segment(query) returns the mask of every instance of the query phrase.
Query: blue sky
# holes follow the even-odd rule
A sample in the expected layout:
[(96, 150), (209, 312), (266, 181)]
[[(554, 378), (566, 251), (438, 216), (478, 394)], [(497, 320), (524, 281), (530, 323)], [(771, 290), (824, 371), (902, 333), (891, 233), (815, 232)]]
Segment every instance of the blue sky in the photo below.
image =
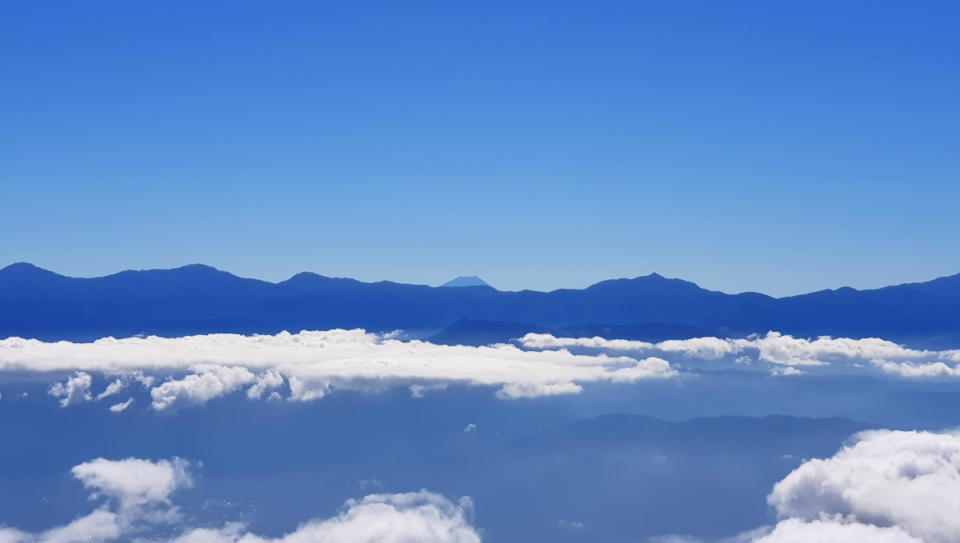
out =
[(126, 268), (168, 267), (200, 261), (244, 275), (278, 280), (302, 270), (374, 280), (439, 283), (459, 274), (478, 274), (501, 289), (579, 287), (604, 278), (659, 273), (691, 279), (708, 288), (788, 294), (843, 285), (870, 287), (960, 272), (955, 232), (960, 231), (960, 132), (957, 7), (954, 2), (496, 2), (94, 2), (23, 2), (6, 3), (0, 21), (0, 180), (3, 186), (0, 251), (7, 263), (24, 259), (69, 275), (98, 275)]

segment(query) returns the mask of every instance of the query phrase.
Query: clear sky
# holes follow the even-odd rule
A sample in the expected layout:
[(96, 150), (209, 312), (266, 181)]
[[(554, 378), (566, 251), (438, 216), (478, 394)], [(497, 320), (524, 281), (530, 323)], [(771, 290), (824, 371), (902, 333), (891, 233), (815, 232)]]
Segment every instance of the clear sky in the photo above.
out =
[(245, 275), (277, 281), (303, 269), (338, 276), (435, 284), (461, 274), (476, 274), (502, 289), (578, 287), (607, 278), (660, 272), (726, 291), (756, 290), (780, 295), (838, 286), (872, 287), (960, 272), (960, 3), (947, 2), (822, 1), (786, 2), (644, 1), (231, 2), (25, 1), (4, 2), (0, 26), (0, 265), (25, 260), (62, 273), (84, 276), (202, 262)]

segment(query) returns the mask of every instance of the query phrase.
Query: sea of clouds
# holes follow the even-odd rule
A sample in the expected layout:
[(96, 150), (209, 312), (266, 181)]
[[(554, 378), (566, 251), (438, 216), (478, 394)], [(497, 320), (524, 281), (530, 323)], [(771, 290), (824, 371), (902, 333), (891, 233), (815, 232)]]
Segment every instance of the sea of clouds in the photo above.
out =
[[(877, 338), (797, 338), (776, 333), (735, 339), (709, 337), (651, 343), (621, 339), (556, 337), (548, 334), (528, 334), (512, 343), (479, 347), (438, 345), (355, 329), (260, 335), (211, 334), (177, 338), (139, 337), (122, 339), (106, 338), (91, 343), (47, 342), (18, 338), (0, 339), (0, 374), (50, 376), (49, 395), (63, 407), (102, 401), (112, 412), (122, 412), (134, 404), (133, 388), (145, 390), (154, 411), (173, 411), (234, 393), (265, 401), (313, 401), (339, 390), (378, 391), (403, 385), (415, 398), (450, 385), (490, 386), (502, 400), (577, 393), (592, 383), (630, 383), (681, 378), (684, 364), (694, 359), (709, 364), (720, 360), (780, 375), (833, 368), (851, 372), (874, 372), (898, 379), (951, 379), (959, 376), (960, 351), (922, 351)], [(766, 500), (778, 521), (713, 543), (947, 543), (957, 541), (960, 522), (960, 434), (875, 430), (859, 434), (830, 458), (807, 460), (773, 486)], [(308, 519), (284, 536), (273, 538), (252, 533), (242, 522), (192, 526), (174, 500), (178, 491), (196, 485), (199, 463), (181, 459), (96, 459), (74, 466), (70, 474), (89, 491), (94, 510), (66, 524), (35, 532), (0, 525), (0, 543), (54, 543), (131, 541), (165, 543), (447, 542), (482, 542), (483, 530), (474, 523), (470, 497), (446, 497), (428, 490), (372, 494), (346, 502), (333, 517)], [(682, 534), (657, 537), (650, 543), (692, 543), (702, 541)]]
[[(773, 375), (788, 376), (824, 368), (838, 368), (850, 372), (873, 372), (899, 378), (947, 379), (960, 377), (960, 351), (935, 351), (912, 349), (880, 338), (798, 338), (777, 333), (734, 339), (707, 337), (651, 343), (621, 339), (556, 337), (548, 334), (527, 334), (513, 343), (484, 346), (449, 346), (356, 330), (333, 330), (265, 335), (210, 334), (172, 338), (155, 337), (107, 338), (88, 343), (50, 342), (19, 338), (0, 339), (0, 373), (68, 374), (66, 380), (53, 384), (48, 391), (64, 407), (112, 398), (108, 409), (120, 413), (132, 405), (134, 397), (123, 393), (133, 386), (146, 387), (152, 408), (159, 411), (177, 410), (240, 391), (253, 400), (315, 401), (337, 390), (379, 391), (405, 385), (415, 397), (452, 384), (496, 387), (497, 398), (512, 399), (579, 393), (588, 383), (633, 383), (641, 381), (674, 379), (682, 375), (677, 365), (697, 361), (708, 364), (723, 360), (768, 371)], [(102, 390), (94, 391), (93, 373), (108, 377), (109, 382)]]

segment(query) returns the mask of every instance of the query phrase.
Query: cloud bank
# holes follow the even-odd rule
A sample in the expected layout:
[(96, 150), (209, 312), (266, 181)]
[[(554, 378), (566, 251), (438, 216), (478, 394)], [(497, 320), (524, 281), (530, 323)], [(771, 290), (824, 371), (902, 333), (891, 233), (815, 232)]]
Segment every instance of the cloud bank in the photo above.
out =
[(559, 349), (582, 348), (624, 353), (644, 353), (663, 356), (678, 355), (688, 358), (711, 360), (747, 355), (759, 361), (779, 366), (796, 367), (862, 363), (871, 365), (887, 373), (907, 377), (960, 377), (960, 350), (936, 351), (910, 349), (880, 338), (866, 338), (860, 339), (821, 337), (814, 339), (799, 338), (770, 331), (765, 336), (755, 336), (743, 339), (729, 339), (706, 337), (650, 343), (617, 339), (591, 338), (566, 338), (545, 334), (529, 333), (517, 340), (520, 345), (532, 349)]
[[(402, 341), (386, 335), (368, 333), (362, 330), (332, 330), (247, 336), (232, 334), (197, 335), (179, 338), (139, 337), (122, 339), (106, 338), (91, 343), (47, 342), (18, 338), (0, 339), (0, 371), (74, 372), (66, 382), (54, 385), (50, 391), (64, 407), (116, 395), (136, 380), (149, 388), (154, 410), (171, 410), (198, 404), (244, 389), (249, 398), (284, 398), (295, 401), (314, 401), (337, 389), (377, 391), (396, 386), (408, 386), (416, 396), (450, 383), (500, 387), (496, 395), (504, 400), (581, 392), (583, 384), (594, 382), (628, 383), (650, 379), (666, 379), (679, 375), (666, 360), (658, 357), (639, 358), (604, 354), (574, 354), (564, 350), (535, 351), (505, 344), (481, 347), (437, 345), (421, 341)], [(119, 377), (98, 394), (91, 392), (91, 371)], [(152, 377), (167, 374), (164, 381), (153, 387)]]
[[(504, 400), (580, 393), (587, 384), (596, 382), (625, 383), (676, 377), (679, 373), (668, 360), (728, 360), (740, 363), (763, 362), (775, 376), (796, 376), (819, 367), (841, 367), (851, 371), (877, 371), (906, 378), (960, 378), (960, 351), (932, 351), (911, 349), (883, 339), (818, 338), (809, 340), (771, 332), (763, 336), (735, 339), (707, 337), (651, 343), (621, 339), (556, 337), (548, 334), (527, 334), (514, 343), (478, 347), (437, 345), (421, 341), (402, 341), (389, 334), (374, 334), (359, 330), (333, 330), (263, 335), (210, 334), (177, 338), (139, 337), (122, 339), (106, 338), (90, 343), (50, 342), (18, 338), (0, 339), (0, 372), (70, 372), (67, 379), (50, 387), (49, 392), (65, 407), (111, 398), (138, 384), (148, 388), (153, 410), (170, 411), (200, 404), (241, 390), (251, 399), (315, 401), (337, 390), (381, 391), (396, 386), (409, 387), (414, 398), (452, 384), (497, 387), (496, 396)], [(93, 391), (95, 373), (106, 375), (111, 381), (100, 391)], [(130, 399), (112, 402), (111, 410), (120, 414), (130, 405)]]
[[(90, 513), (67, 524), (37, 533), (31, 533), (0, 526), (0, 543), (103, 543), (134, 540), (157, 543), (480, 543), (480, 533), (471, 525), (472, 501), (465, 497), (455, 501), (425, 490), (409, 493), (369, 495), (357, 500), (348, 500), (339, 514), (327, 519), (313, 519), (302, 524), (294, 531), (278, 538), (268, 538), (249, 532), (242, 523), (228, 523), (215, 528), (184, 526), (171, 497), (178, 490), (193, 485), (189, 462), (177, 458), (155, 461), (141, 459), (107, 460), (101, 458), (73, 467), (72, 475), (92, 492), (91, 499), (104, 499), (105, 503)], [(154, 539), (146, 537), (156, 526), (179, 535)]]

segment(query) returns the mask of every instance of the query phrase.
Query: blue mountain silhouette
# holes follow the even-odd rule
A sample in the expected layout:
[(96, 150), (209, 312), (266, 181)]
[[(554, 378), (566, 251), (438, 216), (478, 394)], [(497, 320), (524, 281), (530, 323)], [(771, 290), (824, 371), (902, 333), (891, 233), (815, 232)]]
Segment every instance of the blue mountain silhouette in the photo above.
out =
[(456, 323), (458, 328), (448, 332), (445, 342), (460, 342), (455, 334), (483, 333), (497, 341), (524, 331), (560, 330), (572, 335), (600, 335), (646, 339), (703, 335), (737, 335), (775, 330), (805, 336), (827, 335), (857, 337), (876, 336), (939, 347), (960, 345), (960, 274), (928, 281), (868, 290), (841, 288), (782, 298), (756, 293), (731, 294), (703, 289), (691, 282), (652, 274), (631, 279), (612, 279), (581, 289), (506, 292), (487, 287), (446, 288), (388, 282), (368, 283), (346, 278), (335, 278), (304, 272), (278, 283), (243, 278), (208, 266), (193, 265), (163, 270), (126, 271), (98, 278), (70, 278), (23, 262), (0, 269), (0, 337), (14, 336), (78, 340), (143, 333), (171, 336), (212, 332), (267, 333), (289, 330), (361, 327), (377, 331), (401, 329), (425, 337)]

